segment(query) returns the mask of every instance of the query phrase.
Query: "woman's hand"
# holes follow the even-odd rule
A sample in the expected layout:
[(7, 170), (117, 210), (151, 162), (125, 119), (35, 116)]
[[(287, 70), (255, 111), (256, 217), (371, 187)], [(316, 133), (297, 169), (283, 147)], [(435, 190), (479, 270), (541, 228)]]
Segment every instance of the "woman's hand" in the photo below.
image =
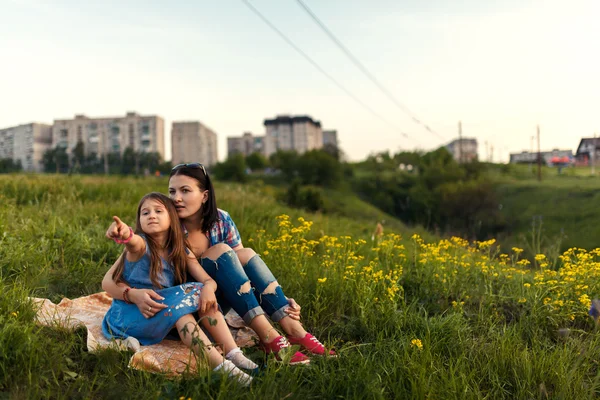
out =
[(164, 298), (151, 289), (135, 289), (133, 288), (129, 291), (128, 296), (129, 300), (136, 305), (142, 314), (146, 318), (152, 318), (155, 314), (168, 307), (168, 305), (158, 302), (154, 300), (164, 300)]
[(209, 312), (213, 309), (216, 311), (218, 310), (218, 306), (214, 290), (206, 286), (204, 286), (201, 291), (199, 302), (199, 310), (200, 314), (203, 314)]
[(296, 302), (293, 298), (289, 298), (287, 299), (288, 301), (289, 307), (285, 309), (285, 311), (288, 315), (291, 318), (295, 320), (300, 320), (300, 314), (301, 306), (298, 304)]

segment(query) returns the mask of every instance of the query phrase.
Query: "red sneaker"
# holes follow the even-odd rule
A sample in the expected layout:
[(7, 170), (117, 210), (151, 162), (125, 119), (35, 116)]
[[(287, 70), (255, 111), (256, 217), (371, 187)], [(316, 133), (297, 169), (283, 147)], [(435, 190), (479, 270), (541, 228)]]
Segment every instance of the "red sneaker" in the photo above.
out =
[[(306, 350), (311, 354), (317, 355), (321, 355), (321, 356), (326, 354), (326, 350), (322, 343), (310, 333), (307, 333), (304, 338), (296, 338), (290, 337), (288, 341), (292, 344), (297, 344)], [(329, 350), (328, 356), (338, 356), (333, 350)]]
[[(282, 336), (277, 336), (273, 341), (269, 343), (265, 343), (261, 341), (260, 348), (267, 354), (274, 353), (277, 359), (277, 360), (281, 361), (281, 357), (279, 355), (280, 351), (286, 348), (290, 348), (290, 344), (286, 338)], [(307, 364), (310, 363), (310, 359), (305, 355), (299, 352), (295, 352), (289, 361), (289, 365)]]

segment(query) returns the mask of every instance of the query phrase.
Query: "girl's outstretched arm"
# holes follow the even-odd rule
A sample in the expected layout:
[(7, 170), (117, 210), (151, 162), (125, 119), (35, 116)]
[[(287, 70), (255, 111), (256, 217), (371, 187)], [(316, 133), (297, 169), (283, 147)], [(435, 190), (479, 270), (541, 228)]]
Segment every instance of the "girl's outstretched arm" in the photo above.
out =
[(126, 282), (115, 282), (112, 276), (125, 255), (128, 261), (137, 261), (142, 257), (146, 249), (146, 244), (144, 240), (141, 236), (134, 234), (132, 229), (121, 221), (118, 216), (113, 216), (114, 221), (107, 231), (106, 236), (111, 239), (121, 242), (126, 245), (126, 250), (111, 267), (104, 276), (102, 283), (102, 288), (115, 299), (124, 300), (136, 304), (139, 310), (145, 318), (150, 318), (163, 309), (169, 306), (159, 303), (155, 300), (163, 300), (162, 296), (158, 295), (153, 289), (139, 289), (131, 288)]
[(115, 228), (111, 231), (110, 227), (107, 232), (107, 236), (119, 243), (125, 244), (127, 251), (127, 260), (132, 261), (136, 261), (141, 258), (146, 250), (146, 243), (142, 237), (134, 233), (131, 227), (121, 221), (119, 217), (113, 216), (114, 223), (116, 224)]

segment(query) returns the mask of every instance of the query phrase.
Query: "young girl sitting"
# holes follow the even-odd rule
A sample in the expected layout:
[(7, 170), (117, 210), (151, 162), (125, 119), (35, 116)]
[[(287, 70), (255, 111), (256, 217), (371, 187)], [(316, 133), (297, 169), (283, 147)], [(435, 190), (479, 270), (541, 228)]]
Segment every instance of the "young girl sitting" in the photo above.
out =
[[(223, 371), (248, 386), (253, 378), (237, 368), (256, 369), (257, 365), (243, 356), (232, 337), (223, 316), (219, 311), (215, 296), (216, 283), (202, 268), (192, 253), (185, 248), (184, 236), (174, 205), (169, 198), (159, 193), (150, 193), (142, 198), (138, 206), (135, 232), (117, 217), (113, 217), (115, 222), (107, 235), (117, 242), (125, 245), (124, 255), (111, 267), (104, 277), (102, 286), (114, 299), (103, 321), (103, 333), (108, 338), (126, 338), (133, 335), (143, 346), (161, 342), (175, 325), (182, 341), (198, 355), (205, 355), (210, 366), (216, 371)], [(192, 316), (197, 310), (212, 338), (223, 345), (226, 360), (212, 344)], [(188, 272), (197, 282), (183, 283)], [(216, 320), (216, 324), (209, 324), (209, 319)]]

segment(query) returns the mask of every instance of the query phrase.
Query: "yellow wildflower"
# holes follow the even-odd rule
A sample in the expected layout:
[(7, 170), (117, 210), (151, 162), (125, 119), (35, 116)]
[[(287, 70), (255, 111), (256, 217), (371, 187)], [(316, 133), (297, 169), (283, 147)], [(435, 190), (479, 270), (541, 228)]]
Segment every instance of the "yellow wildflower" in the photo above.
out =
[(419, 339), (415, 339), (411, 340), (411, 345), (412, 347), (416, 347), (417, 349), (422, 350), (423, 346), (421, 340)]
[(318, 278), (318, 283), (325, 283), (327, 281), (327, 277), (323, 277), (325, 278)]

